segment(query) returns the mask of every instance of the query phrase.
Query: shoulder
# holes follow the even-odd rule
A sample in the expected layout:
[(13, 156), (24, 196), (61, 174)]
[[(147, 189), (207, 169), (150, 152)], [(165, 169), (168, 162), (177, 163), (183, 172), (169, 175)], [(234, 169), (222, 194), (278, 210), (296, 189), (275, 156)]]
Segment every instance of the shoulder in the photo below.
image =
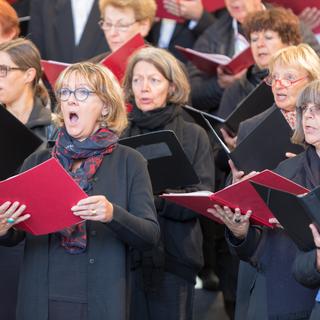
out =
[(280, 163), (276, 168), (274, 171), (279, 174), (284, 176), (288, 178), (290, 178), (294, 177), (299, 167), (300, 168), (303, 164), (303, 162), (305, 157), (306, 151), (305, 151), (300, 154), (296, 156), (285, 160), (281, 162)]
[[(132, 167), (140, 167), (146, 165), (146, 159), (139, 152), (134, 149), (130, 147), (119, 144), (118, 144), (116, 148), (112, 153), (112, 159), (116, 164), (120, 166), (121, 164), (122, 163), (126, 165)], [(107, 155), (106, 159), (110, 158)]]
[(42, 148), (33, 153), (28, 157), (25, 160), (21, 168), (20, 172), (26, 171), (27, 170), (47, 160), (51, 157), (51, 149), (47, 148), (44, 149)]

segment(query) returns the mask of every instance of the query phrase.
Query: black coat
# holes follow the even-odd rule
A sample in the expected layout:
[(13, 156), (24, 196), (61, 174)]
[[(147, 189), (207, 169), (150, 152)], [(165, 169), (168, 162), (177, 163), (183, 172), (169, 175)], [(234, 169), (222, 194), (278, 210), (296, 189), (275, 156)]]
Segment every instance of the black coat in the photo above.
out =
[[(199, 215), (193, 211), (165, 201), (158, 205), (157, 211), (160, 224), (165, 253), (165, 266), (166, 270), (179, 276), (190, 282), (194, 282), (196, 275), (203, 265), (202, 244), (202, 234), (199, 221)], [(186, 122), (181, 113), (164, 126), (153, 129), (142, 129), (131, 123), (129, 126), (125, 136), (130, 136), (157, 130), (170, 130), (174, 131), (192, 165), (200, 179), (200, 184), (193, 187), (193, 191), (200, 190), (214, 190), (214, 161), (207, 134), (201, 127), (193, 123)]]
[(103, 33), (98, 24), (100, 17), (98, 5), (98, 1), (94, 1), (93, 6), (81, 38), (79, 45), (75, 47), (73, 19), (71, 5), (71, 1), (67, 0), (31, 0), (30, 13), (31, 18), (29, 28), (30, 39), (35, 43), (39, 50), (43, 59), (72, 63), (88, 59), (102, 52), (108, 51), (108, 46)]
[[(231, 250), (238, 255), (241, 260), (249, 263), (254, 268), (248, 269), (244, 268), (241, 276), (245, 277), (247, 281), (245, 285), (239, 290), (237, 294), (248, 299), (247, 301), (243, 301), (244, 307), (240, 306), (241, 312), (237, 313), (239, 319), (281, 319), (285, 320), (294, 319), (308, 319), (314, 302), (316, 291), (308, 289), (299, 284), (294, 278), (291, 271), (295, 256), (298, 250), (296, 246), (282, 229), (271, 229), (262, 227), (250, 226), (248, 234), (244, 241), (240, 241), (233, 237), (231, 233), (227, 231), (227, 237)], [(279, 174), (295, 182), (302, 184), (301, 173), (301, 169), (306, 152), (303, 153), (293, 158), (286, 160), (279, 165), (275, 171)], [(310, 185), (304, 185), (306, 188)]]
[[(105, 195), (112, 204), (114, 208), (112, 221), (106, 224), (99, 222), (87, 221), (88, 246), (85, 253), (88, 261), (88, 320), (104, 319), (125, 320), (128, 315), (130, 280), (129, 248), (133, 247), (142, 250), (150, 249), (159, 240), (159, 226), (156, 219), (150, 180), (148, 175), (146, 162), (138, 152), (123, 146), (119, 146), (110, 154), (105, 156), (101, 165), (95, 175), (91, 195)], [(47, 319), (48, 313), (48, 291), (49, 243), (50, 235), (35, 236), (11, 229), (7, 237), (3, 237), (0, 241), (2, 245), (13, 245), (25, 238), (25, 247), (23, 264), (20, 278), (17, 313), (17, 320), (40, 320)], [(30, 168), (48, 159), (51, 155), (47, 149), (33, 154), (25, 162), (23, 170)], [(61, 281), (68, 281), (61, 274)]]
[[(188, 27), (190, 20), (185, 21), (183, 24), (177, 23), (174, 30), (172, 37), (169, 43), (168, 50), (177, 58), (184, 63), (188, 60), (174, 47), (177, 45), (188, 48), (192, 48), (194, 44), (198, 38), (215, 20), (215, 16), (205, 11), (204, 10), (203, 14), (195, 28), (191, 29)], [(161, 26), (161, 21), (155, 23), (152, 27), (146, 39), (153, 45), (157, 47), (160, 36)]]

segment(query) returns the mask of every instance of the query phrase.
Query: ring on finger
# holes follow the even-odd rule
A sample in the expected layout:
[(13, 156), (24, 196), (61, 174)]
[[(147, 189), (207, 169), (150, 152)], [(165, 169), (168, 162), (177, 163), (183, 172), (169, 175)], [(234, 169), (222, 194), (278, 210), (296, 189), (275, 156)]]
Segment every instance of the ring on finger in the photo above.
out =
[(91, 210), (92, 215), (96, 215), (97, 213), (98, 212), (94, 209)]
[(237, 224), (241, 222), (241, 218), (239, 216), (235, 216), (233, 220), (236, 224), (237, 222)]
[(15, 221), (15, 219), (11, 217), (9, 219), (8, 217), (6, 221), (8, 222), (6, 223), (13, 224)]

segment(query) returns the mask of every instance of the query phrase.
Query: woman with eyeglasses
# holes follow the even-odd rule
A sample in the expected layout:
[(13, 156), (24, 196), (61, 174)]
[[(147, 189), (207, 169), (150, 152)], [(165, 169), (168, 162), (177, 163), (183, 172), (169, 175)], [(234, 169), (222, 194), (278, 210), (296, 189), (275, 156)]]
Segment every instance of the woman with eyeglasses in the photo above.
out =
[[(238, 287), (236, 307), (236, 319), (244, 319), (248, 320), (259, 319), (309, 319), (316, 291), (304, 288), (293, 278), (292, 267), (297, 248), (274, 218), (268, 222), (275, 224), (273, 229), (252, 224), (249, 220), (251, 212), (241, 214), (237, 208), (234, 212), (227, 207), (216, 206), (208, 211), (221, 219), (226, 226), (226, 237), (230, 250), (241, 259), (238, 280)], [(320, 79), (320, 60), (316, 53), (308, 45), (302, 44), (297, 46), (293, 46), (280, 50), (271, 60), (269, 64), (270, 74), (266, 81), (271, 86), (276, 104), (264, 112), (240, 124), (238, 136), (238, 143), (257, 126), (272, 112), (276, 111), (282, 114), (292, 129), (298, 130), (299, 123), (296, 119), (296, 107), (299, 94), (311, 81)], [(275, 170), (279, 174), (284, 176), (308, 188), (315, 183), (309, 170), (314, 165), (309, 161), (314, 161), (315, 151), (311, 156), (308, 150), (300, 155), (279, 165)], [(233, 183), (253, 176), (256, 172), (252, 172), (245, 176), (243, 171), (239, 171), (232, 164)], [(298, 163), (299, 159), (304, 159), (304, 165), (291, 168), (290, 163)]]
[[(99, 0), (99, 6), (101, 18), (99, 24), (104, 33), (106, 40), (111, 51), (112, 52), (116, 50), (135, 35), (139, 33), (144, 38), (148, 35), (155, 17), (156, 9), (156, 4), (154, 0)], [(97, 63), (103, 60), (110, 52), (107, 52), (90, 59), (90, 61)]]
[[(199, 184), (177, 187), (178, 192), (188, 192), (200, 190), (214, 190), (214, 167), (213, 156), (208, 137), (203, 129), (194, 123), (190, 123), (184, 120), (182, 106), (187, 103), (190, 91), (190, 86), (182, 65), (173, 55), (163, 49), (148, 47), (140, 50), (131, 57), (126, 70), (123, 86), (127, 101), (133, 104), (133, 109), (130, 114), (129, 125), (123, 136), (128, 137), (161, 130), (173, 130), (200, 180)], [(132, 304), (133, 308), (131, 316), (133, 320), (187, 320), (192, 319), (193, 313), (194, 291), (196, 276), (203, 264), (202, 237), (199, 215), (192, 211), (166, 201), (155, 194), (154, 198), (161, 230), (161, 240), (153, 250), (148, 252), (137, 251), (135, 257), (137, 274), (133, 288)], [(154, 155), (154, 149), (149, 157)]]
[[(283, 166), (287, 166), (291, 171), (296, 170), (300, 178), (306, 181), (308, 189), (312, 189), (320, 185), (320, 81), (314, 81), (307, 86), (301, 93), (297, 102), (297, 124), (293, 139), (294, 142), (306, 146), (306, 151), (300, 155), (283, 163)], [(315, 320), (320, 318), (320, 251), (320, 238), (319, 227), (312, 223), (310, 227), (313, 237), (315, 245), (315, 249), (307, 252), (298, 252), (293, 267), (293, 272), (295, 277), (300, 283), (308, 288), (317, 289), (317, 294), (315, 298), (314, 307), (309, 320)]]
[(42, 72), (40, 60), (41, 60), (39, 52), (33, 43), (25, 39), (20, 38), (9, 41), (0, 44), (0, 104), (8, 111), (24, 124), (44, 141), (52, 138), (55, 132), (55, 128), (52, 124), (52, 117), (50, 109), (47, 107), (49, 103), (49, 96), (47, 91), (41, 81)]
[[(237, 80), (228, 88), (224, 92), (219, 107), (217, 115), (222, 118), (226, 118), (246, 96), (258, 86), (268, 74), (268, 64), (274, 54), (281, 49), (293, 45), (298, 45), (301, 41), (301, 36), (299, 27), (300, 23), (298, 17), (294, 15), (292, 11), (281, 7), (277, 7), (249, 14), (243, 22), (243, 29), (250, 40), (250, 44), (255, 64), (249, 68), (244, 76)], [(236, 139), (229, 135), (227, 131), (222, 128), (221, 130), (225, 140), (232, 149), (235, 147)]]
[(118, 144), (118, 137), (127, 125), (127, 117), (121, 88), (112, 73), (102, 66), (86, 62), (72, 65), (63, 71), (56, 83), (56, 89), (58, 101), (57, 115), (61, 127), (54, 148), (35, 152), (24, 163), (22, 171), (29, 169), (51, 157), (55, 157), (70, 175), (89, 196), (81, 200), (71, 208), (74, 214), (84, 220), (80, 224), (43, 236), (33, 236), (14, 228), (15, 224), (28, 219), (31, 215), (23, 213), (28, 204), (4, 202), (0, 207), (0, 245), (13, 246), (25, 238), (24, 262), (21, 269), (17, 313), (17, 319), (49, 320), (92, 320), (101, 319), (126, 320), (129, 313), (130, 266), (129, 252), (133, 247), (142, 251), (152, 248), (159, 240), (159, 226), (156, 218), (150, 181), (146, 162), (140, 154), (132, 149)]

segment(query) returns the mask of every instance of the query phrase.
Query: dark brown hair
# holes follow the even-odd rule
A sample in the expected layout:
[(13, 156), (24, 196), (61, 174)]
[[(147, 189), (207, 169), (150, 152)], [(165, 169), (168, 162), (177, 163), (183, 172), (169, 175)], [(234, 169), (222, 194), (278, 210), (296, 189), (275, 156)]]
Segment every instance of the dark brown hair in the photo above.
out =
[(279, 36), (284, 44), (293, 45), (298, 45), (301, 41), (300, 27), (300, 23), (298, 17), (289, 9), (285, 9), (280, 7), (276, 7), (268, 10), (263, 10), (252, 13), (247, 16), (243, 24), (243, 28), (249, 40), (250, 36), (253, 32), (259, 32), (269, 30), (276, 32), (280, 35)]

